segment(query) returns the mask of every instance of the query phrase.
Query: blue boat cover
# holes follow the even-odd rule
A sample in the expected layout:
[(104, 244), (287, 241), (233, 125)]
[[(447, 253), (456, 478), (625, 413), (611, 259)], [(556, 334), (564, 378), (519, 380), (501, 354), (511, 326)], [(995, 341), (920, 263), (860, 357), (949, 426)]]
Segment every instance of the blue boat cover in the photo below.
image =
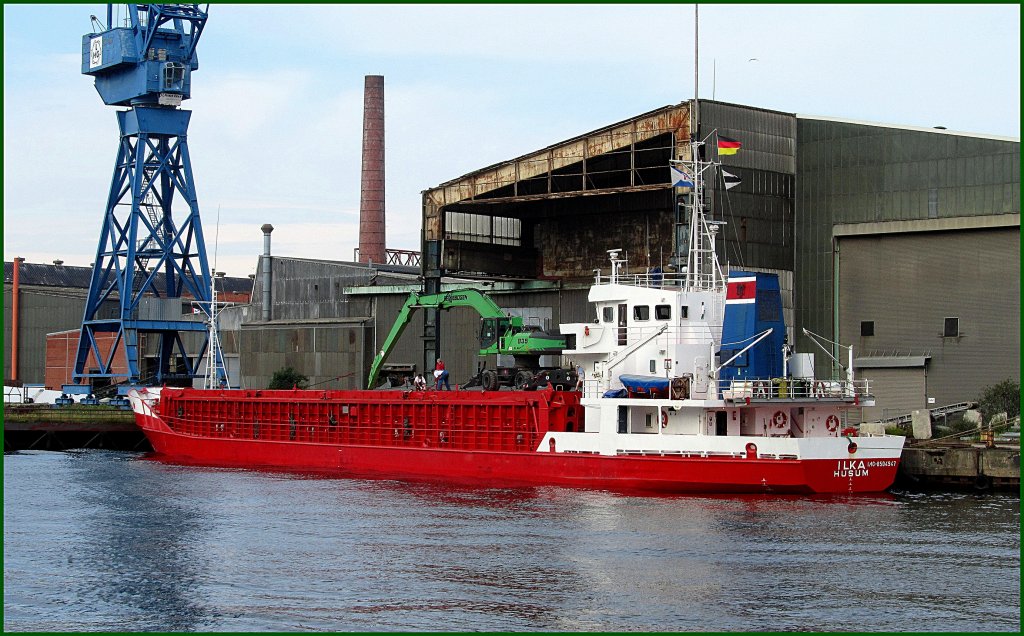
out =
[(645, 392), (658, 391), (667, 391), (669, 388), (669, 379), (665, 377), (623, 374), (618, 378), (628, 390), (634, 392), (641, 391)]

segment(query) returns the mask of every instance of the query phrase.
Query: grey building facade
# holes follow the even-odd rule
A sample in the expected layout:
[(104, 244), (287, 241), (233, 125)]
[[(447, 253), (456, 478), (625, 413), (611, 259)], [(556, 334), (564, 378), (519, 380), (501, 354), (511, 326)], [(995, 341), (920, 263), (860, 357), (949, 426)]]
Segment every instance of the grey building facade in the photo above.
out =
[[(881, 418), (905, 411), (975, 400), (984, 387), (1008, 378), (1019, 379), (1020, 185), (1020, 140), (963, 134), (939, 129), (922, 129), (797, 116), (796, 244), (796, 326), (854, 346), (858, 374), (870, 379), (879, 396), (877, 408), (865, 410), (865, 418)], [(819, 372), (828, 370), (830, 360), (820, 353), (816, 360)]]

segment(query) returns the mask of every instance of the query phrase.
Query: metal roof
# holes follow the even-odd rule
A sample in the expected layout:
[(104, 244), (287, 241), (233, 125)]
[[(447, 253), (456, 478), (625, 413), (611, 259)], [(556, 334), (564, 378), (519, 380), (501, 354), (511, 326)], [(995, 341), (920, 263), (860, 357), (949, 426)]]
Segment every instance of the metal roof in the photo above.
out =
[[(21, 266), (19, 283), (23, 285), (88, 289), (91, 283), (92, 267), (22, 262)], [(247, 277), (223, 277), (218, 284), (218, 292), (245, 293), (250, 293), (254, 282)], [(4, 261), (4, 284), (13, 284), (13, 261)], [(160, 288), (160, 278), (157, 283)]]
[[(413, 265), (400, 265), (377, 263), (368, 264), (359, 262), (325, 259), (318, 259), (303, 257), (294, 257), (273, 255), (274, 260), (287, 260), (297, 262), (304, 262), (336, 266), (356, 269), (371, 270), (375, 271), (378, 275), (385, 274), (408, 275), (418, 275), (421, 267)], [(257, 267), (263, 262), (261, 257)]]
[(925, 127), (882, 123), (841, 118), (810, 115), (797, 113), (796, 118), (798, 119), (849, 124), (921, 132), (958, 136), (1019, 143), (1021, 138), (949, 130), (944, 128), (934, 127)]
[[(75, 288), (89, 288), (92, 272), (92, 267), (71, 266), (22, 262), (20, 273), (20, 284), (29, 285)], [(13, 262), (4, 262), (4, 283), (13, 283)]]
[(865, 368), (890, 368), (925, 367), (932, 356), (926, 354), (924, 355), (909, 355), (875, 356), (859, 357), (854, 360), (854, 367), (858, 369)]
[[(674, 133), (681, 139), (689, 139), (690, 113), (691, 101), (685, 101), (675, 105), (668, 105), (557, 143), (527, 154), (481, 168), (423, 191), (424, 199), (437, 207), (471, 199), (511, 184), (554, 172), (570, 165), (633, 145), (663, 134)], [(620, 191), (642, 190), (654, 188), (665, 189), (667, 184), (659, 184), (655, 186), (641, 185), (615, 189)], [(576, 196), (581, 192), (567, 192), (555, 195), (547, 191), (540, 198)]]

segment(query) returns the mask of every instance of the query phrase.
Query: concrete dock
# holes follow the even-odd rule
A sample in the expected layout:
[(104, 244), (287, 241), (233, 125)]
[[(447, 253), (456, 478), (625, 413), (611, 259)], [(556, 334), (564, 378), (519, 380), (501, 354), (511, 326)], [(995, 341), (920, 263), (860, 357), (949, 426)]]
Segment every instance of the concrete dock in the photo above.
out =
[(47, 450), (58, 451), (88, 448), (147, 451), (152, 449), (143, 433), (135, 424), (134, 415), (131, 411), (102, 406), (57, 406), (45, 404), (5, 404), (3, 415), (4, 452), (23, 450)]
[(897, 486), (912, 489), (962, 489), (1020, 491), (1020, 444), (985, 444), (960, 441), (935, 443), (908, 441), (903, 451), (897, 479)]

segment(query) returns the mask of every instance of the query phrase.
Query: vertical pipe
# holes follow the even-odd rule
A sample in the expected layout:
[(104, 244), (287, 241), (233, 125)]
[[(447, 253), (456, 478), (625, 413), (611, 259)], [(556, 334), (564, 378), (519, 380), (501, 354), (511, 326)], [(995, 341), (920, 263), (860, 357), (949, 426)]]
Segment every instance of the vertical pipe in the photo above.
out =
[(384, 109), (384, 77), (379, 75), (365, 75), (364, 98), (360, 215), (359, 261), (365, 263), (386, 263), (384, 182), (385, 150)]
[(840, 265), (840, 250), (838, 238), (833, 237), (832, 241), (833, 255), (832, 307), (833, 321), (831, 338), (833, 342), (832, 347), (833, 358), (838, 361), (841, 354), (839, 349), (840, 331), (839, 301)]
[(262, 301), (262, 319), (264, 322), (271, 320), (271, 307), (272, 297), (271, 292), (272, 276), (271, 245), (271, 233), (274, 229), (272, 225), (268, 223), (260, 227), (264, 235), (264, 249), (262, 259), (262, 276), (263, 280)]
[(12, 294), (12, 318), (11, 323), (12, 333), (11, 337), (10, 380), (14, 381), (18, 379), (18, 372), (19, 362), (18, 358), (19, 346), (20, 273), (21, 264), (25, 261), (23, 257), (16, 257), (13, 261)]

